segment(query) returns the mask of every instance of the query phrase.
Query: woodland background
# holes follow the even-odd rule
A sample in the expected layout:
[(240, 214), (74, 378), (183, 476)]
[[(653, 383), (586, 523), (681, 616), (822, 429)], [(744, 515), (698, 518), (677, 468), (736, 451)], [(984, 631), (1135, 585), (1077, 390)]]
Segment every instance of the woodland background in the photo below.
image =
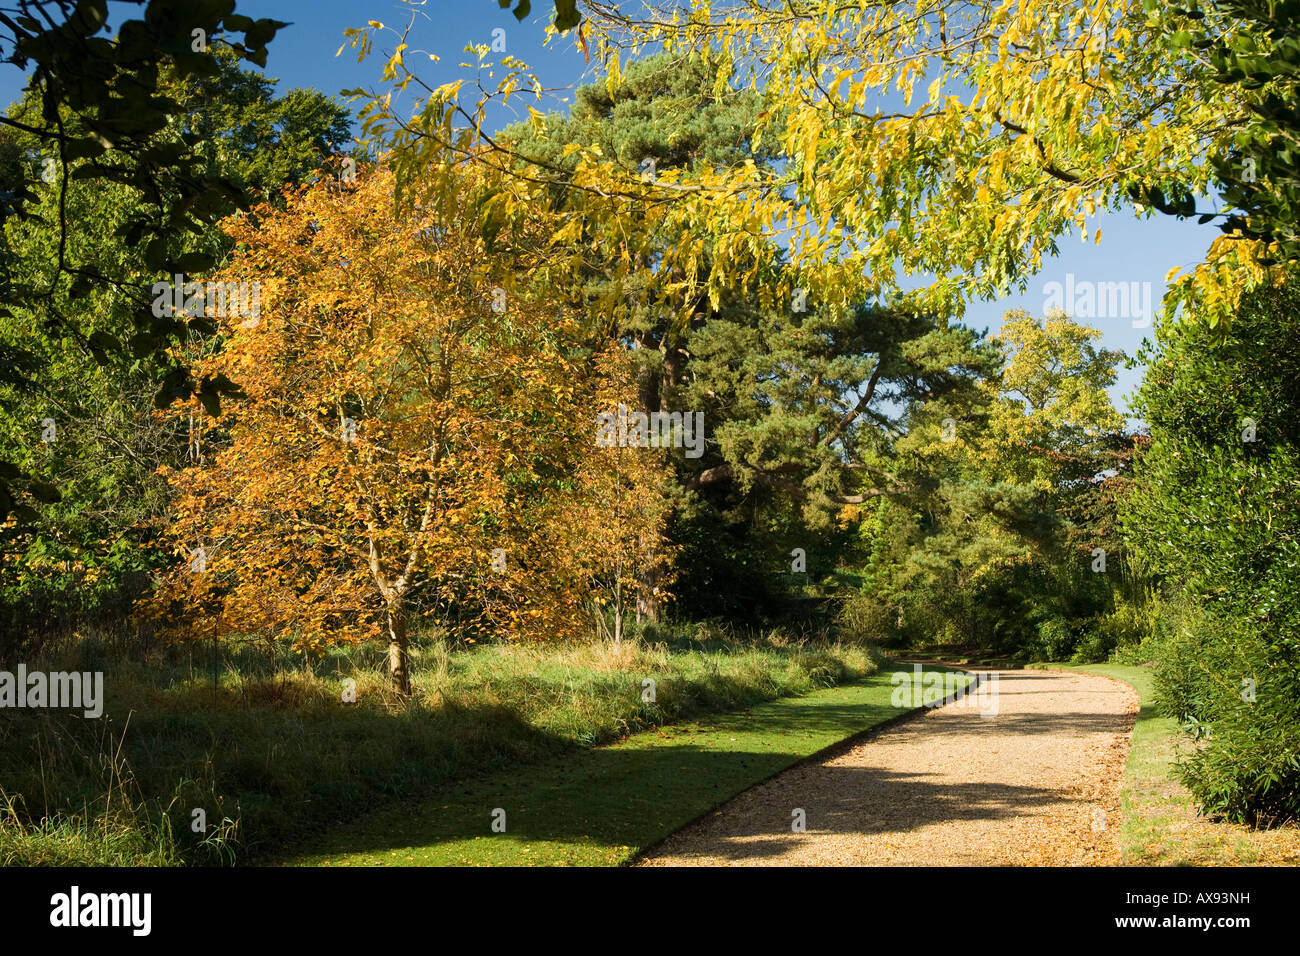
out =
[[(555, 24), (600, 66), (569, 107), (489, 131), (488, 109), (541, 86), (525, 65), (484, 45), (469, 52), (478, 83), (422, 85), (408, 27), (360, 26), (347, 40), (362, 57), (384, 55), (379, 88), (357, 95), (360, 141), (346, 107), (315, 90), (285, 90), (255, 71), (284, 24), (238, 16), (227, 2), (125, 4), (107, 39), (108, 4), (21, 4), (0, 18), (0, 51), (32, 80), (0, 120), (0, 511), (0, 665), (107, 671), (110, 720), (8, 710), (0, 724), (1, 847), (8, 862), (225, 861), (277, 847), (339, 815), (510, 761), (538, 760), (668, 720), (850, 681), (878, 668), (881, 654), (923, 650), (990, 660), (1152, 663), (1163, 710), (1198, 743), (1179, 771), (1205, 814), (1261, 826), (1286, 825), (1300, 810), (1300, 609), (1295, 590), (1300, 504), (1297, 317), (1297, 4), (1257, 2), (919, 5), (753, 4), (726, 25), (719, 16), (629, 18), (612, 5), (557, 2)], [(1206, 233), (1206, 258), (1172, 284), (1150, 340), (1131, 358), (1100, 346), (1100, 332), (1063, 312), (1009, 314), (996, 336), (963, 324), (964, 302), (1024, 284), (1096, 210), (1136, 207)], [(597, 446), (596, 416), (621, 404), (643, 412), (704, 412), (706, 449)], [(194, 281), (257, 282), (257, 320), (201, 305), (156, 316), (149, 289), (180, 274)], [(1133, 408), (1116, 408), (1108, 390), (1130, 358), (1146, 367)], [(200, 805), (215, 825), (192, 833), (189, 812)], [(647, 673), (660, 675), (657, 699), (641, 694)]]

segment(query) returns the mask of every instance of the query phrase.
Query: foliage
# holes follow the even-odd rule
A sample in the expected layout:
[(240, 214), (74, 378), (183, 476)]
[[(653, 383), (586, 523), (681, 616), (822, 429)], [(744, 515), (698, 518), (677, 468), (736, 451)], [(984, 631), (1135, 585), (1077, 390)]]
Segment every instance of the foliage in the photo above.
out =
[(221, 341), (199, 364), (207, 376), (244, 382), (246, 397), (214, 420), (201, 466), (174, 472), (180, 495), (169, 537), (188, 554), (152, 605), (156, 614), (183, 613), (171, 622), (189, 636), (290, 633), (302, 650), (387, 634), (396, 686), (407, 688), (405, 617), (417, 592), (428, 605), (444, 606), (489, 578), (494, 549), (512, 553), (509, 484), (554, 467), (576, 425), (574, 365), (564, 354), (564, 320), (555, 321), (555, 305), (523, 292), (497, 297), (503, 262), (486, 255), (478, 235), (465, 227), (470, 190), (418, 219), (396, 220), (390, 212), (391, 178), (379, 171), (350, 187), (321, 181), (294, 194), (283, 211), (268, 207), (230, 224), (237, 251), (218, 281), (261, 275), (261, 317), (223, 316)]
[[(961, 417), (948, 418), (946, 435), (927, 447), (934, 488), (929, 495), (880, 500), (861, 530), (866, 559), (863, 592), (849, 600), (841, 616), (849, 627), (870, 629), (888, 643), (965, 645), (1041, 659), (1069, 658), (1084, 643), (1090, 657), (1102, 652), (1104, 621), (1113, 610), (1113, 591), (1127, 574), (1113, 524), (1114, 503), (1108, 490), (1126, 465), (1119, 417), (1106, 394), (1122, 355), (1092, 345), (1099, 333), (1056, 313), (1039, 321), (1022, 312), (1012, 312), (991, 344), (999, 350), (978, 382), (978, 398)], [(1109, 560), (1103, 565), (1096, 561), (1099, 548)]]
[(1240, 821), (1276, 821), (1294, 817), (1300, 806), (1300, 720), (1295, 708), (1300, 695), (1300, 608), (1293, 584), (1299, 567), (1300, 513), (1295, 504), (1300, 483), (1300, 435), (1297, 412), (1300, 354), (1294, 319), (1300, 299), (1294, 286), (1250, 295), (1227, 333), (1217, 337), (1204, 330), (1162, 327), (1149, 355), (1150, 369), (1135, 406), (1150, 425), (1151, 441), (1136, 470), (1134, 491), (1122, 511), (1123, 528), (1141, 565), (1197, 602), (1189, 622), (1162, 640), (1158, 689), (1162, 706), (1188, 727), (1209, 727), (1208, 741), (1182, 765), (1183, 776), (1205, 812)]
[[(565, 185), (570, 226), (538, 263), (560, 285), (577, 273), (567, 241), (580, 222), (594, 234), (615, 234), (628, 217), (645, 217), (653, 233), (691, 237), (662, 252), (644, 276), (686, 326), (702, 297), (716, 307), (723, 295), (746, 289), (767, 304), (786, 301), (794, 287), (810, 290), (814, 300), (840, 309), (882, 293), (899, 294), (903, 275), (934, 277), (907, 296), (922, 311), (958, 315), (969, 298), (998, 296), (1025, 285), (1066, 234), (1101, 240), (1087, 220), (1101, 211), (1133, 207), (1195, 215), (1193, 198), (1213, 185), (1212, 157), (1227, 155), (1252, 119), (1249, 91), (1229, 82), (1187, 40), (1200, 23), (1194, 10), (1133, 0), (1045, 0), (955, 7), (944, 0), (847, 6), (831, 0), (790, 5), (772, 0), (721, 5), (702, 0), (688, 4), (650, 2), (635, 17), (610, 4), (588, 4), (578, 35), (614, 91), (623, 80), (623, 57), (654, 49), (686, 61), (708, 48), (718, 91), (737, 86), (758, 92), (766, 103), (748, 136), (754, 150), (770, 147), (789, 161), (677, 170), (645, 182), (622, 161), (575, 139), (567, 148), (580, 160), (574, 173), (538, 169), (500, 190), (489, 216), (507, 219), (535, 199), (535, 190)], [(384, 71), (394, 90), (371, 92), (362, 113), (364, 133), (391, 148), (401, 196), (409, 203), (435, 192), (448, 160), (470, 160), (501, 171), (513, 161), (499, 143), (479, 137), (487, 105), (546, 89), (517, 58), (477, 64), (497, 82), (474, 97), (464, 82), (425, 86), (401, 52), (414, 37), (376, 22), (351, 32), (351, 44), (364, 58), (390, 30), (399, 42)], [(1222, 237), (1207, 249), (1205, 261), (1171, 284), (1164, 310), (1212, 325), (1230, 316), (1241, 291), (1281, 281), (1267, 266), (1274, 251), (1263, 240)], [(762, 248), (779, 237), (788, 243), (791, 268), (776, 276), (766, 270)], [(392, 92), (415, 87), (424, 91), (409, 114), (397, 110)], [(634, 275), (646, 248), (628, 240), (623, 277)], [(1231, 7), (1215, 17), (1215, 30), (1230, 37), (1240, 21)]]
[[(598, 635), (605, 630), (605, 610), (612, 614), (612, 640), (621, 644), (629, 608), (644, 606), (647, 598), (656, 605), (669, 599), (674, 549), (665, 534), (673, 502), (666, 448), (659, 444), (660, 432), (645, 447), (602, 444), (598, 433), (596, 446), (575, 465), (572, 489), (560, 498), (555, 524), (563, 531), (557, 547), (573, 563), (572, 577), (590, 582), (591, 594), (588, 604), (594, 616)], [(616, 417), (618, 406), (635, 408), (634, 385), (628, 353), (616, 349), (601, 357), (601, 384), (594, 393), (594, 406), (600, 414)]]
[(350, 116), (334, 99), (312, 89), (291, 89), (277, 94), (277, 80), (242, 68), (236, 57), (219, 47), (213, 53), (217, 69), (213, 75), (169, 75), (166, 88), (183, 110), (177, 120), (182, 130), (198, 137), (197, 151), (211, 173), (229, 179), (251, 197), (277, 202), (285, 186), (302, 184), (325, 168), (330, 175), (336, 171), (331, 161), (342, 155), (351, 139)]
[[(185, 78), (219, 75), (216, 47), (225, 47), (236, 57), (265, 66), (266, 46), (285, 23), (235, 14), (233, 0), (199, 3), (182, 0), (149, 0), (143, 19), (123, 20), (113, 41), (97, 34), (111, 30), (106, 0), (76, 4), (22, 0), (13, 15), (0, 17), (0, 58), (29, 72), (29, 109), (0, 117), (0, 127), (24, 133), (38, 141), (41, 174), (27, 178), (6, 177), (8, 189), (0, 197), (0, 220), (31, 218), (39, 190), (48, 189), (59, 196), (52, 219), (59, 241), (38, 258), (23, 256), (1, 239), (0, 300), (7, 307), (19, 304), (38, 313), (40, 334), (49, 339), (69, 339), (103, 362), (113, 353), (126, 354), (125, 338), (101, 329), (88, 332), (76, 310), (64, 307), (61, 296), (77, 299), (93, 289), (130, 291), (128, 278), (104, 270), (91, 255), (80, 254), (67, 243), (72, 224), (65, 201), (73, 175), (93, 185), (121, 185), (135, 197), (129, 214), (113, 233), (130, 246), (142, 246), (147, 268), (168, 274), (205, 268), (213, 259), (176, 240), (182, 233), (201, 229), (247, 201), (238, 186), (206, 170), (196, 150), (200, 137), (194, 132), (179, 132), (170, 124), (183, 110), (162, 85), (169, 70)], [(191, 381), (183, 366), (168, 360), (167, 346), (187, 333), (186, 322), (158, 320), (142, 307), (133, 313), (135, 353), (167, 371), (160, 394), (163, 401), (197, 392), (216, 402), (222, 389), (219, 383)], [(14, 510), (22, 494), (50, 497), (13, 464), (0, 462), (0, 520)], [(36, 367), (29, 352), (13, 349), (0, 339), (0, 383), (21, 388), (29, 384)], [(35, 186), (47, 168), (55, 173), (51, 186)], [(134, 295), (143, 306), (143, 289), (136, 287)], [(30, 509), (18, 513), (30, 521)]]
[[(0, 457), (36, 480), (46, 499), (39, 507), (16, 506), (23, 521), (0, 526), (0, 583), (10, 622), (1, 652), (6, 658), (26, 642), (92, 622), (123, 618), (159, 563), (149, 546), (168, 517), (167, 485), (155, 473), (160, 465), (179, 466), (191, 452), (193, 422), (153, 416), (159, 374), (147, 357), (147, 341), (132, 356), (87, 352), (74, 337), (52, 336), (42, 326), (42, 309), (12, 302), (0, 321), (0, 348), (30, 357), (28, 381), (0, 384)], [(346, 113), (321, 94), (301, 90), (278, 96), (273, 83), (241, 69), (232, 53), (214, 52), (219, 73), (196, 81), (164, 66), (158, 88), (176, 104), (178, 125), (199, 130), (203, 141), (198, 149), (211, 174), (278, 195), (284, 183), (309, 176), (346, 131)], [(85, 179), (89, 159), (70, 161), (71, 175), (65, 191), (42, 188), (24, 220), (12, 219), (3, 227), (6, 245), (37, 285), (53, 282), (59, 245), (125, 285), (72, 291), (61, 286), (49, 300), (59, 309), (76, 313), (90, 335), (131, 341), (141, 305), (134, 290), (175, 278), (148, 269), (139, 250), (116, 233), (144, 208), (136, 191), (126, 185)], [(0, 129), (0, 138), (13, 146), (11, 172), (22, 180), (41, 172), (33, 160), (40, 141), (30, 133)], [(193, 245), (217, 258), (226, 255), (230, 240), (211, 224), (192, 237)], [(193, 349), (204, 337), (198, 326), (206, 317), (192, 316), (184, 348)], [(10, 112), (21, 117), (39, 113), (39, 104), (30, 94)], [(68, 216), (65, 230), (59, 226), (60, 208)], [(76, 118), (69, 115), (64, 128), (75, 128)], [(239, 109), (219, 105), (228, 97)]]
[[(652, 163), (655, 174), (771, 159), (753, 151), (746, 134), (762, 104), (754, 94), (716, 86), (708, 52), (685, 59), (652, 55), (631, 64), (617, 87), (602, 83), (579, 86), (568, 113), (552, 113), (507, 127), (494, 141), (507, 152), (517, 173), (548, 184), (537, 196), (560, 219), (555, 239), (574, 255), (580, 283), (569, 283), (575, 304), (585, 313), (592, 349), (624, 349), (628, 380), (637, 386), (621, 400), (635, 412), (704, 412), (706, 430), (715, 431), (725, 421), (726, 406), (711, 401), (706, 407), (698, 394), (686, 391), (686, 384), (700, 374), (690, 332), (679, 328), (658, 292), (644, 281), (645, 270), (678, 242), (681, 236), (656, 230), (653, 220), (634, 214), (620, 221), (612, 232), (565, 215), (567, 194), (582, 158), (572, 147), (576, 141), (633, 169)], [(674, 558), (665, 546), (656, 554), (644, 553), (635, 590), (637, 614), (659, 618), (667, 593), (666, 569)], [(719, 317), (752, 323), (756, 314), (754, 303), (740, 292), (713, 303), (699, 299), (690, 330), (706, 329)], [(694, 537), (693, 522), (715, 520), (717, 500), (692, 501), (678, 492), (667, 517), (674, 539), (688, 541)], [(667, 448), (662, 454), (665, 481), (679, 490), (707, 467), (702, 458)], [(722, 560), (715, 552), (695, 553), (696, 569), (714, 572)], [(638, 249), (640, 268), (626, 272), (629, 238)], [(767, 258), (776, 261), (776, 249), (767, 249)]]
[(1190, 35), (1191, 43), (1212, 63), (1212, 78), (1218, 83), (1240, 87), (1246, 115), (1235, 134), (1230, 151), (1212, 156), (1212, 163), (1223, 197), (1232, 210), (1220, 225), (1222, 231), (1266, 244), (1275, 258), (1294, 264), (1300, 257), (1300, 117), (1295, 108), (1300, 95), (1300, 44), (1294, 28), (1300, 17), (1300, 3), (1259, 0), (1211, 0)]
[(1041, 321), (1017, 309), (1005, 315), (1002, 328), (991, 340), (1003, 349), (1005, 363), (998, 376), (985, 385), (993, 395), (987, 451), (998, 456), (988, 468), (1000, 477), (1048, 489), (1070, 489), (1104, 471), (1108, 462), (1096, 439), (1100, 433), (1117, 431), (1123, 424), (1106, 391), (1115, 382), (1117, 365), (1124, 359), (1121, 352), (1095, 348), (1101, 332), (1076, 323), (1062, 312), (1051, 312)]

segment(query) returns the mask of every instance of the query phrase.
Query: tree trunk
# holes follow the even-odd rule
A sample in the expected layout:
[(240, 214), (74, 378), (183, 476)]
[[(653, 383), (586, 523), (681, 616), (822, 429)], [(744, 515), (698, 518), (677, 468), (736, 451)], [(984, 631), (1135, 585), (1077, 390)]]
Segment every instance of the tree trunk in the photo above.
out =
[(662, 602), (656, 591), (663, 577), (661, 567), (657, 562), (642, 570), (637, 593), (637, 616), (639, 621), (643, 618), (656, 625), (660, 621)]
[(387, 624), (389, 643), (388, 658), (390, 677), (393, 688), (402, 698), (410, 695), (410, 687), (408, 645), (403, 603), (399, 598), (389, 602), (387, 610)]
[[(665, 341), (661, 347), (663, 354), (663, 367), (658, 372), (646, 364), (638, 371), (638, 390), (641, 410), (647, 414), (666, 411), (669, 403), (665, 401), (665, 390), (679, 384), (683, 377), (685, 357), (679, 346)], [(651, 553), (651, 562), (641, 569), (638, 578), (635, 613), (638, 624), (645, 620), (655, 624), (660, 623), (663, 604), (661, 597), (656, 592), (663, 579), (663, 569), (659, 563), (660, 556), (656, 547)]]
[[(615, 580), (614, 617), (614, 642), (616, 646), (621, 645), (624, 612), (623, 604), (621, 578)], [(621, 576), (621, 565), (619, 571)]]

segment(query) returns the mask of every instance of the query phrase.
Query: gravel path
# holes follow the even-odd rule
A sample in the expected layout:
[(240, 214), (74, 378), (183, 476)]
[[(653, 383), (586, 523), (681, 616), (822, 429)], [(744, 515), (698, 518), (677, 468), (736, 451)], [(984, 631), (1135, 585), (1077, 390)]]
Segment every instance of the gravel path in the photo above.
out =
[[(933, 709), (815, 762), (803, 763), (749, 790), (652, 849), (641, 862), (645, 865), (1110, 865), (1118, 864), (1119, 789), (1139, 699), (1128, 684), (1097, 675), (1022, 670), (986, 672), (985, 694), (996, 693), (996, 715), (983, 715), (971, 700)], [(805, 811), (806, 832), (793, 832), (795, 809)]]

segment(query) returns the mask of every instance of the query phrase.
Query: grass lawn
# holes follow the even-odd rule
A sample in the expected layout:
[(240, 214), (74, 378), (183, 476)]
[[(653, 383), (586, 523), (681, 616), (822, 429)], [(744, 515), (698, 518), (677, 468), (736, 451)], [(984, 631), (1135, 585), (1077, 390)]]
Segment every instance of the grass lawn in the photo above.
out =
[[(543, 764), (505, 771), (443, 790), (439, 797), (384, 809), (332, 830), (307, 851), (286, 862), (302, 865), (354, 866), (397, 865), (619, 865), (739, 793), (798, 761), (903, 713), (890, 703), (892, 689), (888, 672), (881, 672), (854, 683), (820, 690), (800, 697), (777, 700), (699, 721), (665, 726)], [(492, 832), (493, 811), (505, 810), (505, 832)]]
[(1135, 688), (1142, 699), (1127, 764), (1122, 798), (1123, 819), (1121, 836), (1124, 864), (1135, 866), (1163, 866), (1300, 865), (1300, 828), (1294, 826), (1266, 831), (1229, 823), (1214, 823), (1198, 816), (1190, 793), (1172, 775), (1179, 747), (1192, 746), (1171, 718), (1159, 715), (1155, 709), (1151, 668), (1116, 664), (1062, 665), (1036, 665), (1100, 674), (1124, 680)]
[[(414, 647), (413, 698), (399, 703), (387, 689), (382, 645), (334, 649), (321, 661), (269, 660), (251, 652), (225, 651), (208, 666), (191, 666), (185, 656), (106, 665), (104, 718), (86, 721), (79, 713), (33, 710), (7, 712), (0, 724), (0, 865), (116, 865), (254, 862), (278, 856), (358, 816), (408, 801), (461, 793), (463, 782), (500, 774), (548, 774), (568, 759), (650, 728), (694, 721), (861, 680), (876, 672), (879, 658), (869, 649), (778, 632), (750, 635), (698, 627), (653, 643), (482, 646), (456, 649), (433, 636)], [(77, 644), (48, 670), (96, 670), (107, 656), (93, 644)], [(189, 825), (196, 809), (205, 813), (208, 829), (196, 835)], [(342, 701), (343, 679), (356, 681), (356, 704)]]

